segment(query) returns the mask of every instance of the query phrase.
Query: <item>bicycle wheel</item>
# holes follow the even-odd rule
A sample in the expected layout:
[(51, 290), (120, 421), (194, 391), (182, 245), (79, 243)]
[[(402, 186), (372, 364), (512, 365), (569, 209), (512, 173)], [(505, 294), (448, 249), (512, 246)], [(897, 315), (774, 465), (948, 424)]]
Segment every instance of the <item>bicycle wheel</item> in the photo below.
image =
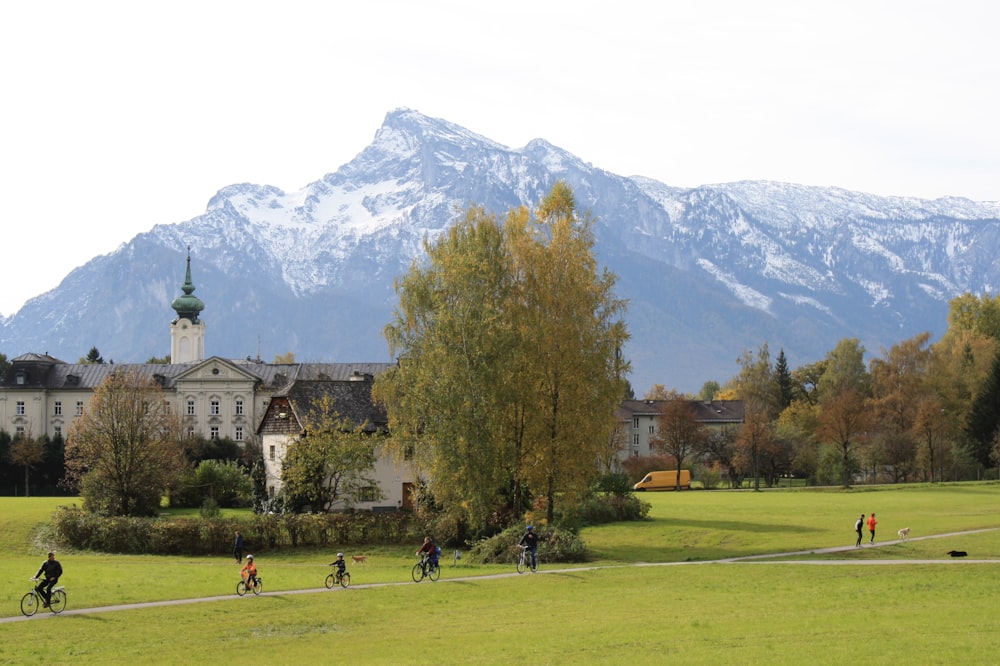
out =
[(434, 567), (428, 571), (427, 575), (431, 581), (437, 581), (440, 577), (441, 568), (440, 564), (432, 566)]
[(241, 580), (236, 587), (236, 591), (237, 595), (242, 597), (246, 594), (247, 590), (246, 583)]
[(413, 581), (419, 583), (425, 577), (425, 572), (422, 563), (417, 562), (414, 566), (412, 570), (412, 577)]
[(334, 587), (336, 580), (335, 574), (331, 573), (326, 577), (325, 582), (325, 586), (327, 589), (331, 589)]
[(350, 584), (350, 574), (346, 572), (341, 577), (340, 583), (343, 588), (347, 588)]
[(523, 553), (518, 560), (517, 565), (517, 573), (522, 574), (527, 570), (528, 566), (527, 559)]
[(67, 596), (64, 590), (57, 590), (52, 593), (50, 605), (50, 610), (54, 613), (59, 613), (64, 610), (67, 602)]
[(34, 592), (29, 592), (22, 597), (21, 604), (21, 612), (26, 616), (31, 616), (36, 613), (40, 604), (39, 598), (37, 596)]
[(262, 591), (262, 579), (258, 578), (254, 581), (252, 590), (254, 595), (260, 595)]

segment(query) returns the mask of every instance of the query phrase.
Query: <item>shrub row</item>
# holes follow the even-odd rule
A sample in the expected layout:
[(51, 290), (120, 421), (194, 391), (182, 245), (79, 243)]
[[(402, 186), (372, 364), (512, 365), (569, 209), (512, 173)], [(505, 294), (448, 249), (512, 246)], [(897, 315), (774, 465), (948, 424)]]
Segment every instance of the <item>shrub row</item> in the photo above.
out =
[(236, 518), (163, 517), (157, 518), (109, 517), (91, 513), (75, 507), (62, 507), (54, 514), (52, 525), (54, 535), (59, 543), (79, 549), (113, 553), (147, 554), (198, 555), (230, 553), (237, 529), (244, 535), (244, 550), (252, 552), (265, 552), (272, 549), (357, 544), (393, 544), (414, 540), (417, 527), (409, 513), (378, 513), (286, 514), (258, 515)]

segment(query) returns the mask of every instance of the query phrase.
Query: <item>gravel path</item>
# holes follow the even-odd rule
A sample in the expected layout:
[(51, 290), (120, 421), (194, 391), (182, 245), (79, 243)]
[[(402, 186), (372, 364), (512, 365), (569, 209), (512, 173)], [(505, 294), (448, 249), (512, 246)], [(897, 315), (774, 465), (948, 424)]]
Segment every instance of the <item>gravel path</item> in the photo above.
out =
[[(537, 574), (556, 573), (565, 573), (632, 566), (650, 567), (716, 564), (758, 564), (781, 565), (791, 564), (825, 566), (907, 565), (920, 564), (943, 565), (988, 564), (1000, 565), (1000, 560), (978, 560), (965, 557), (927, 560), (906, 560), (886, 559), (864, 560), (786, 560), (774, 561), (773, 558), (790, 557), (860, 550), (854, 546), (837, 547), (699, 561), (648, 563), (637, 563), (625, 565), (609, 565), (540, 570)], [(0, 624), (66, 616), (83, 615), (140, 609), (224, 601), (236, 603), (242, 602), (247, 603), (254, 596), (239, 597), (233, 594), (218, 596), (157, 601), (65, 610), (57, 616), (45, 610), (31, 617), (19, 616), (0, 618)], [(512, 572), (487, 575), (444, 578), (432, 584), (518, 577), (520, 573)], [(331, 593), (344, 592), (341, 588), (330, 589), (318, 588), (264, 592), (259, 596), (283, 596), (326, 592)], [(982, 529), (925, 536), (911, 537), (909, 541), (946, 538), (992, 531), (1000, 528)], [(352, 585), (350, 589), (362, 589), (415, 584), (414, 582), (376, 583)], [(862, 550), (901, 543), (901, 539), (862, 545)]]

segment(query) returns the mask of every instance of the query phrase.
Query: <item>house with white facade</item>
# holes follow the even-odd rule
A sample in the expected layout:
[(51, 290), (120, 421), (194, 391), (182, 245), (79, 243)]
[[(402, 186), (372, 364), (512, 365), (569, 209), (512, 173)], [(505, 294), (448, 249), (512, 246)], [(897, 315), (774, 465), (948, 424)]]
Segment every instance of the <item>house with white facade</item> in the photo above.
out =
[[(297, 406), (307, 387), (330, 390), (339, 408), (338, 397), (347, 385), (351, 395), (363, 386), (351, 403), (351, 411), (343, 416), (361, 416), (384, 429), (385, 417), (371, 418), (376, 411), (369, 398), (373, 378), (393, 365), (389, 363), (266, 363), (256, 359), (226, 359), (215, 356), (205, 357), (206, 326), (200, 315), (205, 303), (195, 296), (189, 255), (182, 294), (170, 304), (176, 314), (170, 323), (171, 357), (167, 364), (68, 363), (45, 353), (25, 353), (11, 360), (8, 372), (0, 380), (0, 427), (14, 437), (66, 437), (73, 420), (83, 415), (95, 389), (113, 372), (128, 370), (155, 381), (164, 390), (169, 409), (180, 416), (185, 435), (210, 439), (229, 438), (241, 445), (258, 434), (267, 439), (264, 450), (270, 492), (280, 490), (281, 458), (302, 429), (294, 425), (283, 440), (270, 419), (282, 409), (269, 409), (273, 400), (287, 406)], [(365, 503), (362, 507), (406, 507), (413, 480), (388, 459), (379, 459), (375, 470), (381, 492), (383, 499)]]
[[(655, 454), (651, 445), (651, 439), (655, 438), (659, 430), (659, 422), (665, 400), (624, 400), (617, 411), (619, 448), (618, 455), (620, 462), (632, 457), (646, 457)], [(718, 429), (736, 429), (744, 422), (744, 405), (742, 400), (714, 400), (710, 401), (690, 400), (690, 405), (696, 421), (707, 428)]]

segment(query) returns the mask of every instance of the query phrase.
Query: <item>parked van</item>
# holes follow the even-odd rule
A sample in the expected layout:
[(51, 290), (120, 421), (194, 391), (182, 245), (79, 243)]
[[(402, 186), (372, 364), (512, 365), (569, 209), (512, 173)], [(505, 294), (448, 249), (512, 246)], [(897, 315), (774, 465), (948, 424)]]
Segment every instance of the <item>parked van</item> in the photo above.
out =
[[(670, 470), (668, 471), (654, 471), (650, 472), (640, 481), (633, 486), (634, 491), (664, 491), (675, 490), (677, 487), (677, 470)], [(691, 489), (691, 479), (690, 470), (682, 469), (680, 472), (680, 485), (681, 489)]]

